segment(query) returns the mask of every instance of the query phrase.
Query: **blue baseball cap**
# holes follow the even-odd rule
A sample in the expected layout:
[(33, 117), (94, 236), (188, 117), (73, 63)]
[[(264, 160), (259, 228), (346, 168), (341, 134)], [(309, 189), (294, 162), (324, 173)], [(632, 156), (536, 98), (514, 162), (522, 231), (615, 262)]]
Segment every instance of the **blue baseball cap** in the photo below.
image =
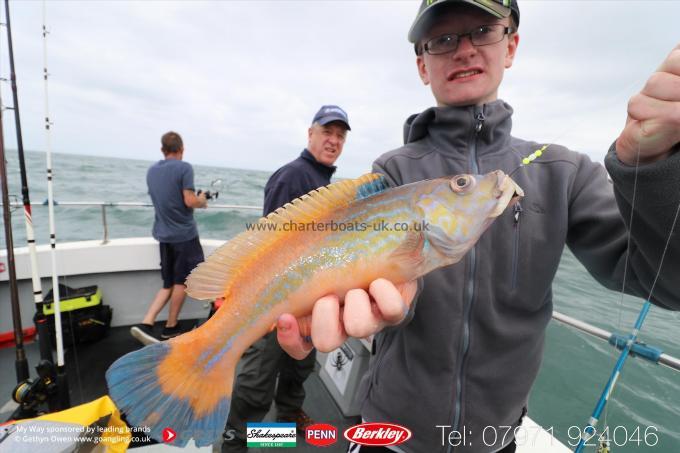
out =
[(408, 34), (408, 38), (410, 42), (415, 43), (420, 39), (428, 26), (430, 21), (444, 7), (441, 5), (462, 4), (467, 4), (477, 7), (490, 14), (498, 18), (504, 18), (512, 15), (517, 26), (519, 26), (520, 13), (517, 0), (422, 0), (416, 17)]
[(331, 122), (335, 121), (339, 121), (345, 124), (348, 130), (351, 130), (348, 119), (347, 113), (343, 109), (336, 105), (323, 105), (320, 109), (315, 115), (313, 119), (312, 123), (317, 123), (321, 125), (325, 125)]

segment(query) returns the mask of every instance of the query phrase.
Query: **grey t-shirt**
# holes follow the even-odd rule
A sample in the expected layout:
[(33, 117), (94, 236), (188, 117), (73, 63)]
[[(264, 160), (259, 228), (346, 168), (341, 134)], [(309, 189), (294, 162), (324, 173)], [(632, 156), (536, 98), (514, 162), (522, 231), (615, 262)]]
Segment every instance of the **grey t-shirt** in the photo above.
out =
[(173, 243), (188, 241), (198, 236), (197, 226), (193, 216), (193, 209), (185, 206), (183, 196), (183, 190), (194, 190), (194, 175), (192, 166), (186, 162), (174, 159), (160, 160), (150, 167), (147, 173), (147, 181), (148, 191), (155, 209), (155, 218), (152, 233), (154, 238), (160, 242)]

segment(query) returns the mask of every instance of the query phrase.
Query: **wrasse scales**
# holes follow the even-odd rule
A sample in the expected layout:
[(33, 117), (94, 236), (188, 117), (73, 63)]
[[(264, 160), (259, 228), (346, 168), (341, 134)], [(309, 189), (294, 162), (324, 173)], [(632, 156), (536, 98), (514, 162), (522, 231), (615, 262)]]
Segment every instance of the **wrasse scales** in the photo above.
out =
[(268, 332), (281, 314), (288, 313), (298, 316), (310, 315), (314, 302), (325, 295), (336, 294), (342, 301), (347, 291), (354, 288), (367, 288), (374, 279), (385, 278), (397, 284), (418, 278), (437, 268), (458, 262), (474, 245), (485, 230), (507, 206), (523, 195), (522, 190), (500, 170), (483, 175), (459, 175), (388, 188), (383, 176), (370, 173), (354, 180), (344, 180), (316, 190), (280, 208), (224, 244), (193, 271), (187, 281), (187, 293), (197, 299), (224, 298), (224, 302), (215, 315), (199, 328), (168, 341), (149, 346), (121, 357), (109, 369), (106, 375), (110, 394), (131, 425), (149, 427), (151, 438), (162, 440), (164, 427), (171, 427), (178, 435), (172, 445), (183, 446), (193, 437), (198, 446), (209, 445), (221, 436), (228, 415), (236, 364), (245, 350)]

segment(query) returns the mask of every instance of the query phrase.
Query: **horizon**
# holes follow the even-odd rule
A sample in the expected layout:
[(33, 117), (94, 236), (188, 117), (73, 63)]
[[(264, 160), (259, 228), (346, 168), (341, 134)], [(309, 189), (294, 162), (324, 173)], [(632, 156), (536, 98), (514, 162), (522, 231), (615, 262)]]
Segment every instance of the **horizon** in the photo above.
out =
[[(160, 153), (160, 134), (175, 129), (185, 138), (187, 161), (195, 165), (271, 172), (297, 157), (306, 144), (306, 133), (314, 113), (321, 104), (338, 104), (348, 112), (353, 129), (337, 164), (340, 178), (369, 173), (373, 159), (402, 144), (402, 126), (407, 117), (435, 104), (431, 93), (418, 79), (412, 47), (405, 38), (417, 9), (418, 1), (351, 1), (315, 2), (298, 1), (162, 2), (73, 1), (47, 2), (49, 94), (52, 152), (154, 161)], [(589, 1), (587, 15), (567, 1), (521, 1), (520, 44), (513, 67), (506, 71), (499, 96), (513, 106), (513, 136), (544, 143), (558, 143), (600, 162), (625, 123), (627, 102), (680, 40), (667, 31), (677, 29), (676, 18), (680, 16), (680, 2), (641, 0), (627, 2), (613, 9), (609, 0)], [(45, 153), (42, 18), (42, 2), (12, 2), (11, 15), (24, 148)], [(0, 37), (0, 76), (8, 77), (7, 40)], [(13, 119), (5, 115), (6, 148), (16, 148)], [(1, 83), (0, 94), (5, 105), (12, 104), (9, 83)]]
[[(126, 157), (102, 155), (83, 153), (78, 153), (59, 151), (58, 152), (52, 151), (52, 154), (71, 156), (80, 156), (92, 158), (100, 158), (135, 161), (149, 163), (151, 164), (160, 160), (164, 160), (162, 158), (156, 159), (146, 159), (124, 156)], [(273, 173), (276, 169), (271, 171), (251, 168), (241, 168), (210, 164), (195, 163), (187, 159), (182, 159), (189, 163), (194, 167), (211, 167), (232, 170), (268, 173)], [(24, 153), (33, 153), (46, 155), (46, 151), (30, 149), (24, 149)], [(16, 148), (5, 150), (6, 157), (10, 152), (18, 154), (18, 149)], [(17, 167), (16, 171), (20, 170)], [(54, 165), (54, 159), (53, 161), (53, 167)]]

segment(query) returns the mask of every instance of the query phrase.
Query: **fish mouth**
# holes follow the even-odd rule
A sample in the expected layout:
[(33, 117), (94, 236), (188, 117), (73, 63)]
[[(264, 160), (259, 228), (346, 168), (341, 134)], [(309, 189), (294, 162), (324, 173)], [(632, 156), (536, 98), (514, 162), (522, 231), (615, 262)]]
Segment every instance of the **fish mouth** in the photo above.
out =
[(515, 205), (524, 195), (522, 188), (503, 172), (497, 169), (496, 173), (497, 181), (496, 186), (494, 189), (494, 194), (497, 200), (498, 200), (495, 209), (491, 212), (490, 217), (497, 217), (508, 207)]

